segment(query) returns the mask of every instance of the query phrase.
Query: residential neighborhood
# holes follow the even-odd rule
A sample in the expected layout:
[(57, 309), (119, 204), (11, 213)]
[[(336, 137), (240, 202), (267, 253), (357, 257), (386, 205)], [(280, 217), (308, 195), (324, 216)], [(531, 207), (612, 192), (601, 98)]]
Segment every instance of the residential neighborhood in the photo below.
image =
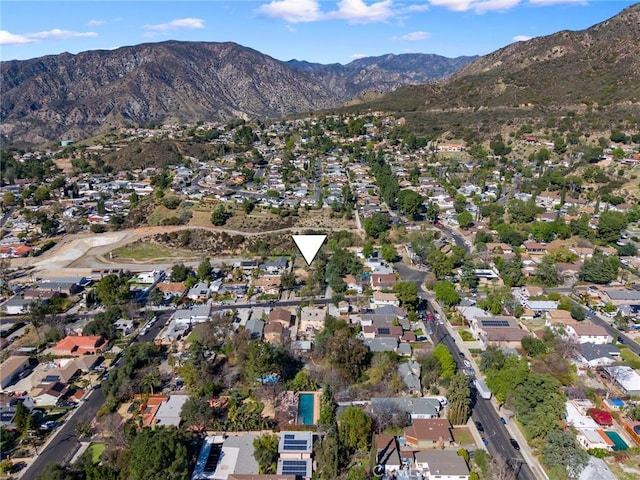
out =
[[(583, 152), (557, 148), (552, 138), (522, 134), (485, 144), (453, 138), (440, 142), (402, 134), (402, 122), (382, 113), (364, 115), (331, 115), (263, 124), (242, 121), (125, 129), (98, 142), (78, 142), (39, 152), (12, 152), (13, 177), (2, 177), (3, 213), (1, 228), (2, 335), (0, 397), (7, 478), (51, 478), (48, 474), (75, 475), (89, 468), (131, 479), (172, 468), (164, 458), (151, 463), (152, 450), (167, 445), (181, 462), (179, 478), (205, 479), (292, 478), (476, 479), (481, 478), (617, 478), (622, 473), (638, 475), (636, 450), (640, 445), (640, 307), (639, 200), (616, 192), (617, 178), (637, 174), (639, 142), (607, 142), (595, 158), (582, 162)], [(131, 153), (131, 146), (170, 141), (208, 146), (207, 153), (181, 155), (177, 161), (114, 170), (103, 159)], [(309, 233), (327, 236), (313, 262), (307, 262), (290, 237)], [(566, 477), (568, 457), (582, 474)]]

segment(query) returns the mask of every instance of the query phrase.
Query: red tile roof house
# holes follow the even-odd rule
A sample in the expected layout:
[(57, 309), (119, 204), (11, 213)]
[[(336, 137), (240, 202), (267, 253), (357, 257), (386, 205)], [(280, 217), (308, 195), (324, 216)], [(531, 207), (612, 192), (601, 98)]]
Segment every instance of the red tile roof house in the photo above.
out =
[(105, 344), (104, 339), (100, 336), (68, 336), (63, 339), (54, 347), (52, 349), (51, 354), (61, 356), (93, 354), (100, 353), (101, 349)]

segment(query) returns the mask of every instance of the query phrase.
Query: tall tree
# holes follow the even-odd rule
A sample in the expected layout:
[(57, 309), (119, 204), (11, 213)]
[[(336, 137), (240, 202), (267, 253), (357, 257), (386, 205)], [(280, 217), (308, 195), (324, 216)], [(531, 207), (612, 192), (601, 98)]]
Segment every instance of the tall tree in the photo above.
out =
[(451, 378), (449, 389), (447, 390), (448, 410), (448, 418), (453, 425), (461, 425), (466, 423), (471, 413), (471, 394), (467, 377), (463, 373), (458, 373)]
[(338, 428), (340, 443), (351, 451), (366, 451), (370, 442), (372, 431), (372, 419), (364, 413), (362, 409), (354, 406), (348, 406), (337, 418), (339, 428)]
[(254, 451), (254, 457), (259, 464), (259, 474), (275, 474), (277, 466), (279, 437), (275, 434), (268, 433), (254, 439), (253, 443)]

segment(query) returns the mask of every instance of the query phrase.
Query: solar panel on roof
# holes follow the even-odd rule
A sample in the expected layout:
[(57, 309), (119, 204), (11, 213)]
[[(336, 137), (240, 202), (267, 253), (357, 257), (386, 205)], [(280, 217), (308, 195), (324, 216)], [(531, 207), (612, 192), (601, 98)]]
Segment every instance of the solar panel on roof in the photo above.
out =
[(509, 327), (509, 322), (505, 320), (482, 320), (482, 325), (486, 327)]
[(307, 471), (307, 462), (299, 460), (284, 460), (282, 463), (282, 475), (298, 475), (302, 476), (306, 475)]
[(295, 435), (293, 434), (284, 434), (284, 438), (285, 440), (290, 439), (294, 439), (295, 437)]
[(390, 333), (390, 329), (388, 328), (379, 328), (378, 331), (378, 333), (383, 334), (388, 334)]

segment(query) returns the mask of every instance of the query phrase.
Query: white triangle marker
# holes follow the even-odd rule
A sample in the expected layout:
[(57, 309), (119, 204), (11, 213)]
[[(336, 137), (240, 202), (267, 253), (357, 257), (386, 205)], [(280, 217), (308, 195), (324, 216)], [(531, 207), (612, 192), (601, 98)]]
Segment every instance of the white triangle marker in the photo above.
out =
[(328, 235), (291, 235), (298, 248), (309, 266), (311, 264)]

